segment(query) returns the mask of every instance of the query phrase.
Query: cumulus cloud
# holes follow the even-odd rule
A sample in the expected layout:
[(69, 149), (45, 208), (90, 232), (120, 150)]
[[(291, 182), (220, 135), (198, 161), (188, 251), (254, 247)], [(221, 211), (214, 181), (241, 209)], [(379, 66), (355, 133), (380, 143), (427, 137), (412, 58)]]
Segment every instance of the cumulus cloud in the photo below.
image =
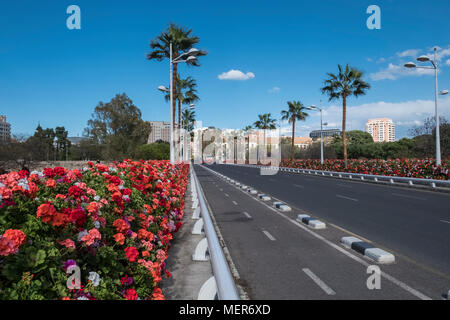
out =
[(276, 86), (275, 86), (267, 91), (270, 93), (276, 93), (280, 91), (280, 88)]
[[(389, 63), (387, 67), (378, 71), (368, 75), (370, 79), (374, 81), (385, 80), (395, 80), (401, 77), (410, 76), (434, 75), (434, 70), (430, 69), (423, 69), (417, 68), (409, 69), (404, 67), (404, 64), (408, 61), (406, 58), (415, 62), (415, 58), (421, 55), (421, 52), (425, 53), (424, 55), (429, 57), (430, 59), (434, 59), (434, 47), (430, 47), (422, 50), (420, 49), (409, 49), (399, 52), (397, 52), (395, 57), (389, 58), (389, 60), (394, 59), (396, 63)], [(450, 46), (443, 48), (437, 46), (436, 59), (439, 62), (450, 56)], [(450, 58), (444, 62), (444, 65), (450, 65)], [(378, 62), (384, 62), (379, 59)], [(422, 65), (420, 62), (418, 65)]]
[(418, 53), (422, 50), (416, 49), (410, 49), (400, 52), (397, 53), (397, 56), (402, 57), (417, 57)]
[[(368, 119), (386, 117), (392, 119), (396, 126), (404, 129), (408, 129), (416, 125), (420, 125), (426, 117), (434, 116), (434, 100), (411, 100), (413, 101), (395, 102), (386, 102), (382, 101), (358, 105), (347, 106), (347, 130), (365, 130), (365, 125)], [(342, 118), (342, 107), (339, 103), (325, 108), (323, 114), (323, 121), (328, 123), (327, 128), (341, 128)], [(450, 97), (445, 97), (439, 99), (439, 108), (441, 115), (450, 120)], [(320, 125), (320, 119), (318, 113), (311, 113), (307, 123), (312, 125), (314, 129), (319, 129)], [(304, 130), (299, 126), (299, 134), (303, 136), (308, 136), (310, 131)]]
[(250, 72), (244, 73), (242, 71), (233, 69), (231, 70), (223, 73), (219, 75), (218, 74), (218, 79), (223, 80), (247, 80), (252, 79), (255, 77), (254, 73)]
[(379, 71), (374, 73), (370, 73), (368, 76), (371, 80), (376, 81), (389, 79), (390, 80), (394, 80), (400, 77), (408, 76), (412, 76), (433, 75), (435, 70), (430, 69), (410, 68), (406, 68), (403, 64), (399, 65), (394, 65), (396, 64), (389, 63), (388, 67)]

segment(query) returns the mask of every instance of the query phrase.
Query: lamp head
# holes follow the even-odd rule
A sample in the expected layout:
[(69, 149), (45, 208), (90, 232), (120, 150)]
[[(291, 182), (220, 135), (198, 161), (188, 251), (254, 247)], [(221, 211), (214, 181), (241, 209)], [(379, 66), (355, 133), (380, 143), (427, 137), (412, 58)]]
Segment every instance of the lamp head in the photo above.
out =
[(409, 62), (404, 65), (406, 68), (415, 68), (416, 66), (417, 65), (413, 62)]
[(430, 58), (428, 56), (424, 55), (421, 56), (416, 59), (421, 62), (425, 62), (430, 61)]
[(167, 92), (170, 90), (164, 86), (160, 85), (162, 86), (158, 86), (158, 90), (159, 90), (163, 92)]
[(448, 94), (448, 90), (442, 90), (440, 93), (440, 95), (444, 95)]

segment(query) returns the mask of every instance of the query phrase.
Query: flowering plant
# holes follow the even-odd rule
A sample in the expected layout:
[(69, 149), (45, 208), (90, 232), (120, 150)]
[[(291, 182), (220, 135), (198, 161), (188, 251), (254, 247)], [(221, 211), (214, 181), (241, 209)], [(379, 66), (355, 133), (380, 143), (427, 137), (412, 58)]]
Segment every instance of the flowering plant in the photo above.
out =
[[(47, 168), (40, 172), (21, 171), (0, 175), (0, 299), (77, 299), (81, 300), (108, 299), (164, 299), (159, 286), (163, 276), (169, 274), (165, 264), (173, 233), (179, 229), (184, 211), (184, 194), (186, 190), (189, 166), (184, 164), (172, 165), (167, 161), (132, 161), (128, 159), (108, 166), (89, 162), (87, 167), (82, 170), (69, 170), (61, 167)], [(68, 280), (74, 268), (79, 268), (80, 286), (72, 288)]]
[(332, 159), (325, 160), (323, 166), (318, 159), (307, 159), (305, 160), (293, 160), (295, 161), (285, 160), (281, 161), (280, 166), (287, 167), (305, 169), (355, 173), (364, 174), (392, 176), (448, 180), (450, 177), (450, 161), (446, 160), (442, 161), (440, 166), (436, 166), (435, 159), (388, 159), (390, 160), (374, 159), (363, 160), (357, 159), (349, 159), (347, 169), (345, 169), (344, 160)]

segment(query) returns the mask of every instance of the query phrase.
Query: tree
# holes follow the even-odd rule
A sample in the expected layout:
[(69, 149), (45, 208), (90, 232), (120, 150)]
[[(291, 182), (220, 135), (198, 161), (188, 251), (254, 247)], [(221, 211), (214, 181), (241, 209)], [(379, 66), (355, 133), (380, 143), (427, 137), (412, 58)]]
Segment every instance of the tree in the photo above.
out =
[[(190, 35), (193, 30), (178, 26), (175, 24), (171, 23), (167, 29), (150, 42), (151, 52), (147, 54), (147, 59), (161, 61), (165, 59), (170, 59), (170, 44), (172, 44), (172, 60), (187, 52), (196, 44), (200, 41), (199, 37)], [(175, 97), (177, 85), (177, 63), (174, 63), (172, 73), (172, 89)], [(186, 64), (199, 67), (198, 59), (193, 59), (191, 60), (186, 60)], [(174, 127), (175, 123), (176, 99), (173, 99), (172, 110)], [(204, 51), (199, 50), (195, 56), (203, 56), (208, 54)]]
[(271, 130), (276, 129), (275, 121), (276, 120), (271, 117), (271, 113), (267, 113), (262, 115), (258, 115), (259, 120), (255, 121), (254, 123), (254, 127), (258, 129), (262, 129), (264, 133), (264, 148), (265, 150), (266, 135), (266, 131), (267, 129)]
[(56, 148), (56, 153), (58, 160), (62, 160), (67, 159), (68, 154), (71, 143), (68, 139), (68, 131), (65, 130), (65, 127), (57, 127), (55, 128)]
[(182, 114), (182, 121), (183, 127), (185, 127), (188, 132), (192, 132), (194, 128), (195, 118), (195, 111), (190, 111), (192, 110), (185, 109)]
[(136, 158), (138, 159), (149, 160), (168, 160), (170, 157), (170, 144), (164, 142), (160, 143), (156, 142), (154, 143), (142, 145), (138, 147), (136, 153)]
[(281, 112), (282, 118), (280, 119), (284, 120), (288, 120), (289, 123), (292, 123), (292, 127), (291, 156), (291, 160), (295, 159), (294, 158), (294, 151), (295, 129), (295, 121), (297, 120), (301, 121), (305, 121), (308, 114), (303, 110), (307, 110), (306, 109), (303, 104), (299, 101), (289, 101), (287, 102), (288, 106), (288, 110), (282, 110)]
[(140, 110), (125, 93), (117, 95), (107, 103), (100, 102), (96, 107), (91, 119), (88, 122), (88, 126), (85, 130), (85, 135), (91, 139), (96, 144), (103, 148), (102, 154), (104, 159), (121, 159), (127, 156), (131, 156), (139, 145), (146, 143), (151, 129), (150, 124), (142, 120)]
[(329, 98), (329, 101), (342, 99), (343, 112), (342, 123), (343, 148), (345, 169), (347, 167), (347, 153), (346, 128), (346, 112), (347, 98), (353, 96), (357, 97), (365, 94), (370, 87), (370, 85), (362, 79), (363, 73), (357, 69), (346, 65), (345, 70), (343, 70), (342, 66), (338, 64), (338, 74), (327, 73), (328, 77), (324, 82), (324, 87), (321, 88), (322, 94), (327, 94)]

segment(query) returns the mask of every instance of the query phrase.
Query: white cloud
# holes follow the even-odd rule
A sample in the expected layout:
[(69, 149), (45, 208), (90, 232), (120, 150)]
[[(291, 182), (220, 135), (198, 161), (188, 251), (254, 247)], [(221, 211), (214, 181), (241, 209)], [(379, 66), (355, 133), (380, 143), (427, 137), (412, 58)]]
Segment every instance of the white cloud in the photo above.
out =
[(400, 52), (397, 53), (397, 56), (402, 57), (417, 57), (418, 53), (422, 50), (416, 49), (410, 49)]
[(446, 65), (450, 66), (450, 59), (447, 59), (445, 63)]
[[(384, 117), (391, 118), (396, 125), (405, 128), (410, 128), (416, 125), (420, 125), (426, 117), (433, 116), (435, 111), (435, 107), (434, 100), (413, 100), (415, 101), (393, 102), (386, 102), (382, 101), (358, 105), (347, 106), (347, 120), (346, 128), (349, 130), (365, 130), (365, 125), (370, 118), (379, 118)], [(341, 128), (342, 118), (342, 107), (339, 103), (324, 109), (323, 116), (323, 121), (329, 124), (326, 128)], [(450, 120), (450, 97), (445, 97), (439, 99), (439, 106), (440, 114)], [(312, 124), (314, 129), (319, 128), (320, 124), (319, 115), (311, 113), (308, 119), (308, 124)], [(302, 131), (301, 134), (307, 136), (310, 131)]]
[(398, 65), (394, 65), (396, 64), (389, 63), (388, 67), (379, 71), (368, 75), (371, 80), (376, 81), (389, 79), (390, 80), (394, 80), (400, 77), (408, 76), (412, 76), (433, 75), (435, 70), (429, 69), (411, 68), (407, 68), (402, 65), (404, 64)]
[(268, 90), (269, 93), (276, 93), (280, 91), (280, 88), (276, 86)]
[(223, 80), (247, 80), (252, 79), (255, 77), (254, 73), (250, 72), (244, 73), (242, 71), (233, 69), (231, 70), (223, 73), (219, 75), (218, 74), (218, 79)]

